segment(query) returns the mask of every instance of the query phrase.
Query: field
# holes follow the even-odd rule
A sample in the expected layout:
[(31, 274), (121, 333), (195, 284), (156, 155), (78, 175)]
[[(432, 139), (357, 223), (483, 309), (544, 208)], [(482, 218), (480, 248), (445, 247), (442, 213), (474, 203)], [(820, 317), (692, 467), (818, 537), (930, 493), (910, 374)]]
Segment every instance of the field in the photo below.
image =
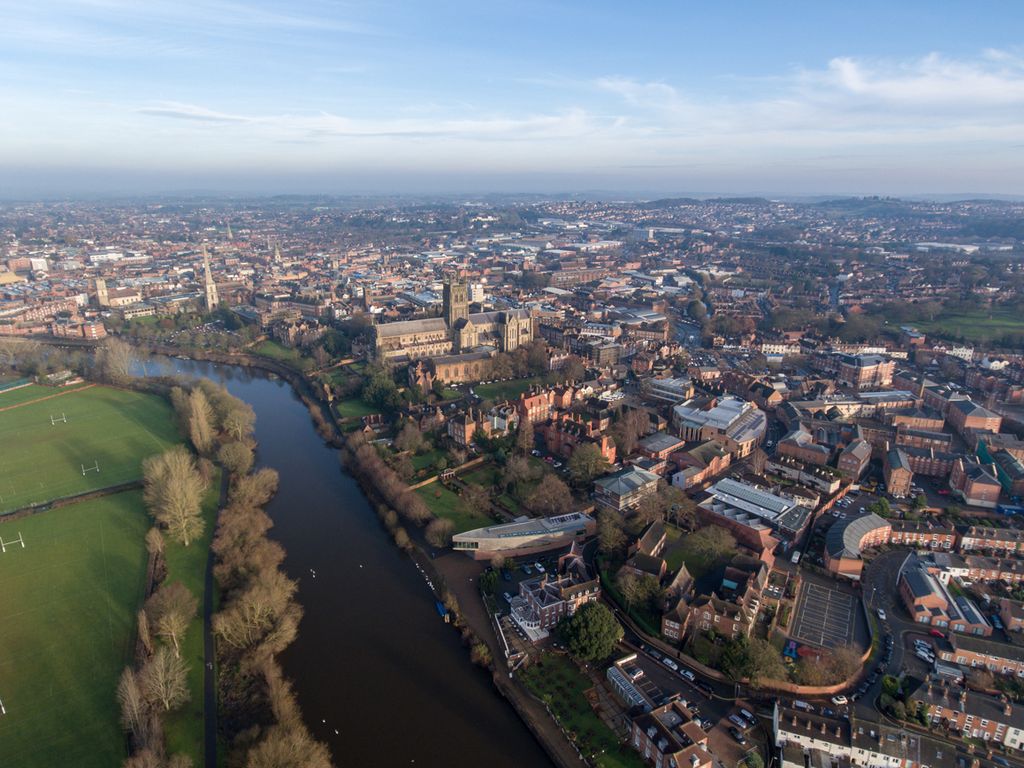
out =
[(1024, 334), (1024, 319), (1015, 311), (998, 307), (991, 310), (983, 309), (965, 312), (942, 313), (933, 321), (916, 321), (912, 323), (923, 332), (949, 336), (955, 338), (961, 337), (970, 342), (982, 342), (997, 339), (1007, 334)]
[(334, 402), (334, 406), (338, 414), (342, 419), (359, 418), (377, 413), (380, 410), (363, 401), (360, 397), (343, 400), (338, 400)]
[(313, 367), (314, 363), (312, 359), (303, 357), (298, 350), (286, 347), (274, 341), (268, 340), (260, 343), (252, 350), (255, 354), (272, 359), (300, 370), (305, 371)]
[[(0, 394), (0, 409), (11, 406), (8, 410), (0, 410), (0, 445), (16, 447), (0, 453), (0, 514), (26, 506), (139, 479), (142, 459), (180, 441), (169, 404), (156, 396), (98, 386), (81, 387), (71, 391), (32, 386)], [(82, 473), (82, 466), (91, 467), (98, 462), (99, 470)], [(51, 416), (57, 416), (57, 424), (51, 424)], [(27, 395), (33, 393), (38, 396), (29, 400)], [(59, 421), (62, 413), (67, 423)]]
[(451, 520), (455, 526), (455, 533), (459, 533), (490, 525), (495, 522), (492, 518), (486, 515), (469, 513), (463, 509), (457, 495), (436, 481), (413, 491), (419, 494), (433, 514), (437, 517)]
[(484, 399), (497, 401), (501, 400), (518, 398), (521, 393), (525, 392), (532, 386), (540, 382), (539, 377), (514, 380), (493, 382), (489, 384), (473, 385), (473, 392)]
[(118, 677), (131, 656), (136, 611), (143, 597), (146, 557), (143, 537), (149, 525), (139, 491), (130, 491), (0, 523), (0, 535), (6, 542), (22, 534), (26, 547), (9, 547), (0, 557), (0, 615), (0, 695), (7, 714), (0, 717), (0, 752), (2, 765), (22, 768), (63, 765), (84, 768), (119, 766), (125, 754), (115, 694)]

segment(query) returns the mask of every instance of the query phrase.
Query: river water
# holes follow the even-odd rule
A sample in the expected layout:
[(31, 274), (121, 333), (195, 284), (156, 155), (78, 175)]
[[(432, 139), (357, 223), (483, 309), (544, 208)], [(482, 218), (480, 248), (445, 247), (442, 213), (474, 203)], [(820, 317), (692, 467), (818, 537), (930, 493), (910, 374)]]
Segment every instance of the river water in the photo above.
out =
[(299, 599), (305, 610), (298, 639), (280, 658), (286, 674), (294, 681), (302, 711), (313, 735), (329, 744), (337, 766), (552, 766), (549, 758), (509, 704), (496, 691), (487, 674), (472, 665), (456, 631), (441, 621), (434, 607), (434, 598), (414, 565), (392, 543), (356, 482), (339, 468), (338, 453), (316, 436), (308, 411), (287, 383), (259, 371), (195, 361), (159, 358), (145, 364), (149, 375), (173, 373), (210, 378), (253, 406), (257, 416), (258, 464), (275, 468), (280, 476), (279, 491), (266, 510), (276, 523), (270, 534), (287, 549), (286, 572), (300, 583)]

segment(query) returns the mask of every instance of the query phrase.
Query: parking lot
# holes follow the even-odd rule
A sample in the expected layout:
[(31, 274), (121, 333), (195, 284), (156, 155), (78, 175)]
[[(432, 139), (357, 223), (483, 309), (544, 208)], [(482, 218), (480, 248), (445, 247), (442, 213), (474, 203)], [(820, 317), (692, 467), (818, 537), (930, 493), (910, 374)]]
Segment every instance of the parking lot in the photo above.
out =
[(856, 598), (852, 594), (806, 580), (801, 589), (796, 606), (792, 637), (812, 645), (823, 647), (837, 647), (852, 644), (859, 609)]

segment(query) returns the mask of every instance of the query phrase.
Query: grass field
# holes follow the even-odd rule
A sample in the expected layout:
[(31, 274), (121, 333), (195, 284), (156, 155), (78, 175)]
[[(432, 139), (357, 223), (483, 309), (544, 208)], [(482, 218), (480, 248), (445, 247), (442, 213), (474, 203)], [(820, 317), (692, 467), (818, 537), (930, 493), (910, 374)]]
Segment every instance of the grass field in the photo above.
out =
[(539, 377), (495, 382), (488, 384), (473, 385), (473, 389), (475, 394), (484, 399), (495, 400), (501, 400), (518, 398), (521, 393), (525, 392), (533, 385), (542, 381)]
[(469, 513), (463, 509), (457, 495), (436, 481), (413, 491), (420, 495), (431, 511), (436, 517), (449, 519), (455, 524), (455, 534), (494, 524), (494, 520), (486, 515)]
[[(169, 404), (157, 396), (97, 386), (69, 391), (40, 387), (20, 389), (0, 394), (0, 409), (10, 405), (18, 406), (0, 413), (0, 445), (18, 447), (0, 452), (0, 514), (29, 505), (139, 479), (142, 459), (180, 441)], [(49, 399), (26, 401), (23, 394), (30, 389)], [(91, 466), (99, 462), (99, 471), (82, 474), (81, 465)], [(68, 422), (51, 424), (51, 416), (64, 413)]]
[(667, 527), (667, 543), (663, 555), (669, 571), (675, 573), (685, 561), (688, 571), (695, 579), (699, 579), (717, 567), (728, 561), (736, 552), (731, 551), (718, 558), (709, 557), (704, 553), (695, 551), (691, 545), (688, 537), (675, 528)]
[(357, 418), (378, 413), (380, 410), (368, 404), (359, 397), (335, 401), (334, 405), (339, 416), (344, 419)]
[(1010, 309), (996, 307), (992, 309), (982, 309), (966, 312), (943, 313), (931, 321), (917, 321), (913, 324), (923, 332), (948, 336), (956, 338), (962, 337), (969, 341), (978, 342), (996, 339), (1008, 333), (1024, 333), (1024, 317)]
[(8, 714), (0, 717), (0, 764), (14, 768), (61, 766), (106, 768), (120, 764), (125, 754), (115, 693), (118, 677), (131, 656), (136, 611), (143, 597), (146, 555), (143, 537), (149, 525), (139, 491), (130, 491), (57, 509), (18, 520), (0, 521), (0, 535), (6, 542), (21, 533), (27, 546), (10, 548), (0, 556), (0, 616), (0, 696)]
[(258, 355), (273, 359), (300, 370), (305, 371), (315, 366), (313, 360), (302, 356), (298, 350), (286, 347), (275, 341), (267, 340), (258, 344), (252, 351)]

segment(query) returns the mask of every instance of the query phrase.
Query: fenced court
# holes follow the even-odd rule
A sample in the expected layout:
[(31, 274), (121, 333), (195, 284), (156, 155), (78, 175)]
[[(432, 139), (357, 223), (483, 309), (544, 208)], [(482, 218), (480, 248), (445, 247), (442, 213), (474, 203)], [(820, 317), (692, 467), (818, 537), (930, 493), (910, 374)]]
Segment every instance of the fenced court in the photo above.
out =
[(32, 385), (0, 394), (0, 513), (139, 479), (143, 457), (157, 453), (180, 441), (169, 404), (157, 396), (100, 386), (88, 385), (66, 390)]
[(848, 593), (810, 582), (804, 582), (796, 607), (792, 633), (792, 637), (815, 646), (833, 648), (852, 644), (854, 639), (857, 605), (856, 598)]
[(147, 556), (143, 539), (149, 525), (139, 491), (130, 491), (76, 504), (17, 520), (0, 521), (0, 538), (7, 544), (0, 554), (0, 695), (4, 710), (0, 717), (0, 763), (4, 766), (73, 766), (97, 768), (120, 765), (125, 752), (115, 693), (120, 672), (131, 656), (135, 613), (143, 597)]

